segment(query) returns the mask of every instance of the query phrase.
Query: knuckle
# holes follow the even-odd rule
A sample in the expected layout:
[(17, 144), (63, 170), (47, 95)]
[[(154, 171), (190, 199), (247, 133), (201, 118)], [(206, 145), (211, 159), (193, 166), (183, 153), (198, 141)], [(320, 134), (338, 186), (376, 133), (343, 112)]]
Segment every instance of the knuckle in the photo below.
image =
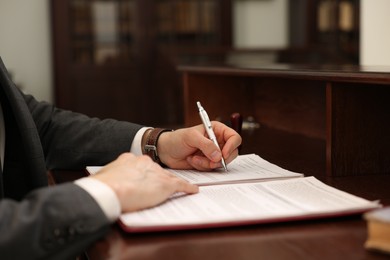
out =
[(139, 157), (141, 161), (146, 162), (152, 162), (152, 159), (147, 155), (142, 155)]
[(136, 156), (131, 153), (127, 152), (126, 153), (122, 153), (119, 157), (121, 159), (122, 159), (126, 160), (131, 159), (135, 157)]
[(184, 184), (184, 181), (176, 177), (174, 179), (173, 177), (172, 184), (176, 187), (178, 187)]

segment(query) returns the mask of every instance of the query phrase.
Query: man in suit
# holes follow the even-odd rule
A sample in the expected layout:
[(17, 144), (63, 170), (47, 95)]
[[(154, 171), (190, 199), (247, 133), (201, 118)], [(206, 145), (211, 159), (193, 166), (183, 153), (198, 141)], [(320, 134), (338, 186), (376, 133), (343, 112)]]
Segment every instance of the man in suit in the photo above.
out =
[[(88, 117), (84, 115), (58, 109), (48, 103), (36, 101), (32, 96), (21, 93), (11, 81), (3, 63), (0, 59), (0, 203), (0, 259), (39, 259), (43, 258), (64, 259), (76, 256), (92, 243), (106, 234), (110, 226), (122, 212), (128, 212), (150, 207), (162, 202), (175, 192), (196, 193), (198, 188), (174, 176), (160, 166), (157, 162), (172, 168), (207, 170), (221, 167), (222, 154), (228, 164), (238, 155), (237, 147), (241, 144), (241, 137), (233, 130), (218, 122), (212, 124), (221, 147), (222, 152), (206, 137), (203, 125), (171, 131), (149, 128), (136, 124), (109, 119), (103, 120)], [(88, 165), (105, 165), (98, 174), (67, 183), (48, 187), (47, 178), (47, 169), (67, 169), (82, 170)], [(145, 156), (147, 145), (156, 150), (150, 149), (151, 157)]]

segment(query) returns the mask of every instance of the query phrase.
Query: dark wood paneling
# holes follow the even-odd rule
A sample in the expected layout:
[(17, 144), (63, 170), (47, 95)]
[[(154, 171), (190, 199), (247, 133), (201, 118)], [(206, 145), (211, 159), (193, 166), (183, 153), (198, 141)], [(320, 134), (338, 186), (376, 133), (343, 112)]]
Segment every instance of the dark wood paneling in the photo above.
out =
[(337, 175), (355, 175), (363, 173), (377, 174), (390, 173), (390, 151), (389, 147), (390, 143), (390, 86), (371, 84), (333, 83), (332, 88), (332, 174)]
[(390, 68), (380, 68), (376, 71), (372, 68), (329, 66), (317, 67), (282, 65), (266, 65), (257, 67), (203, 66), (183, 67), (179, 68), (184, 74), (185, 90), (184, 101), (186, 126), (200, 122), (195, 104), (198, 99), (213, 118), (218, 117), (226, 123), (233, 112), (240, 112), (244, 118), (252, 115), (260, 125), (260, 129), (253, 131), (243, 130), (243, 150), (247, 153), (255, 152), (286, 168), (306, 173), (320, 172), (335, 176), (390, 174), (390, 123), (388, 119), (390, 111)]
[(228, 121), (232, 113), (239, 111), (244, 115), (252, 115), (254, 110), (253, 99), (254, 95), (251, 78), (244, 80), (239, 77), (223, 77), (190, 75), (185, 77), (184, 87), (185, 121), (185, 125), (188, 126), (201, 123), (196, 102), (199, 101), (207, 111), (211, 120), (218, 119), (222, 121)]

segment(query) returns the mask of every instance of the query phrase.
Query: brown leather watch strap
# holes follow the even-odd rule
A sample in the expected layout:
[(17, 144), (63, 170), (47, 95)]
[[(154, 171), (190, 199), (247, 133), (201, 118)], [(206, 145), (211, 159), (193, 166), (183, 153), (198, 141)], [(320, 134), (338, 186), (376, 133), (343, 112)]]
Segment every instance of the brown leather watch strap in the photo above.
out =
[(154, 161), (158, 163), (161, 163), (160, 159), (158, 155), (157, 148), (157, 143), (160, 136), (163, 132), (174, 131), (170, 129), (160, 128), (154, 128), (149, 132), (149, 136), (147, 138), (146, 143), (144, 148), (145, 154), (149, 155), (152, 159)]

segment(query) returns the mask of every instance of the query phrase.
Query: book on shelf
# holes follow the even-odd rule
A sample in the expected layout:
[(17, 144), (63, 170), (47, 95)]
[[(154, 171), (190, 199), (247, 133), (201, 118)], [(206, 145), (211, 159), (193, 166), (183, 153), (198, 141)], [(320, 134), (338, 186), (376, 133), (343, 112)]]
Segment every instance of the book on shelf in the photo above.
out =
[(197, 34), (212, 33), (215, 29), (215, 19), (217, 7), (215, 1), (206, 1), (202, 2), (196, 1), (183, 1), (179, 2), (161, 2), (157, 3), (157, 7), (158, 29), (159, 33), (182, 34)]
[[(382, 206), (377, 201), (369, 201), (329, 186), (314, 177), (306, 177), (301, 173), (289, 171), (267, 161), (255, 154), (248, 155), (241, 155), (228, 165), (228, 173), (221, 170), (210, 172), (204, 172), (184, 170), (169, 170), (174, 174), (200, 186), (197, 194), (187, 195), (179, 193), (172, 196), (165, 202), (157, 206), (135, 212), (122, 214), (119, 219), (120, 226), (127, 232), (150, 232), (221, 227), (256, 224), (261, 224), (357, 214), (363, 213)], [(87, 172), (91, 174), (97, 173), (101, 167), (87, 167)]]
[(368, 235), (367, 239), (365, 243), (365, 247), (370, 250), (380, 251), (385, 253), (390, 254), (390, 207), (386, 207), (381, 209), (376, 210), (366, 213), (364, 216), (367, 222)]

